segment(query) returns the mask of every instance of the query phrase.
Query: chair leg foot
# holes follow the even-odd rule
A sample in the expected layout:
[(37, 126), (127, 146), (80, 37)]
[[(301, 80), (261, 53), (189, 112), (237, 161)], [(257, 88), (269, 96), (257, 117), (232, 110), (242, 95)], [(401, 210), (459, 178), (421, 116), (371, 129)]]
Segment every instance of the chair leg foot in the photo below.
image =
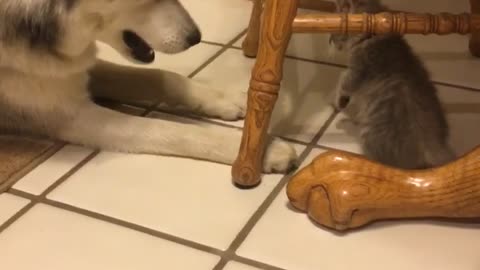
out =
[(296, 15), (298, 0), (265, 0), (266, 3), (264, 13), (257, 60), (253, 71), (249, 89), (247, 114), (239, 154), (232, 168), (232, 176), (235, 184), (242, 187), (252, 187), (258, 185), (260, 181), (267, 136), (267, 132), (271, 116), (278, 94), (282, 77), (284, 55), (292, 33), (292, 23)]

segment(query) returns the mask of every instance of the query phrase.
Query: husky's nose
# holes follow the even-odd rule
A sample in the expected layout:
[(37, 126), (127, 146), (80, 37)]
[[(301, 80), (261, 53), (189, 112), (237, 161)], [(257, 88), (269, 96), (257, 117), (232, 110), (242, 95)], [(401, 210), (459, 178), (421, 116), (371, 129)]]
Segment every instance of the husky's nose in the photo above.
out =
[(191, 33), (187, 36), (187, 42), (189, 46), (193, 46), (196, 45), (201, 42), (202, 35), (201, 32), (197, 29)]

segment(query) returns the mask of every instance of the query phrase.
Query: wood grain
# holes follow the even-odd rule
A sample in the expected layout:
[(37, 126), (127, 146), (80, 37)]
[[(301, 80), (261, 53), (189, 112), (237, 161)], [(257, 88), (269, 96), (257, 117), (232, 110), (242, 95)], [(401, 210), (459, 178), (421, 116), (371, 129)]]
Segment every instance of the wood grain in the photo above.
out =
[(250, 57), (256, 57), (258, 50), (261, 21), (261, 17), (263, 10), (263, 0), (253, 0), (253, 6), (249, 24), (246, 36), (242, 44), (242, 49), (245, 56)]
[(480, 147), (469, 154), (452, 163), (436, 169), (417, 171), (402, 170), (384, 166), (367, 160), (360, 156), (343, 152), (334, 151), (322, 154), (292, 178), (287, 188), (287, 193), (292, 205), (298, 209), (307, 213), (314, 220), (320, 224), (339, 231), (360, 227), (375, 221), (387, 219), (422, 218), (480, 218)]
[(248, 98), (247, 111), (239, 154), (233, 166), (232, 171), (233, 180), (238, 186), (247, 187), (256, 186), (260, 181), (261, 172), (266, 143), (267, 133), (271, 116), (277, 97), (283, 75), (283, 63), (284, 57), (292, 32), (292, 23), (297, 11), (298, 4), (298, 0), (265, 0), (265, 7), (257, 59), (253, 70), (249, 89)]
[(466, 34), (480, 30), (480, 14), (460, 14), (456, 15), (447, 13), (435, 14), (425, 14), (394, 12), (384, 12), (376, 14), (306, 14), (297, 16), (294, 21), (293, 30), (296, 33), (335, 33), (350, 34), (355, 33), (378, 34), (398, 33), (399, 34), (433, 34), (444, 35), (456, 33), (459, 34)]
[[(470, 36), (469, 47), (470, 51), (473, 56), (480, 57), (480, 31), (478, 28), (474, 28), (476, 29), (473, 29), (471, 37)], [(480, 14), (480, 0), (470, 0), (471, 12), (471, 13), (476, 15)]]
[(301, 8), (308, 9), (317, 10), (327, 12), (335, 12), (336, 10), (336, 5), (334, 1), (335, 0), (330, 1), (318, 0), (299, 0), (299, 5)]

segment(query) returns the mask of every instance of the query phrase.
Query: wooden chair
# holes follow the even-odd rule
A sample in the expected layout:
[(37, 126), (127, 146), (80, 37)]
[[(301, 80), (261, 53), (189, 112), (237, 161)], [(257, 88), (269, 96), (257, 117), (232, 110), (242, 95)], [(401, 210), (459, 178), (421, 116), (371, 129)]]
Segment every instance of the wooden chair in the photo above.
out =
[(256, 186), (260, 181), (262, 163), (266, 144), (267, 132), (271, 116), (278, 94), (282, 77), (284, 56), (292, 33), (310, 32), (317, 33), (363, 33), (382, 34), (389, 33), (412, 34), (438, 34), (442, 35), (456, 33), (463, 34), (472, 33), (470, 44), (470, 51), (475, 56), (480, 56), (480, 0), (470, 0), (472, 14), (464, 14), (456, 15), (445, 13), (436, 15), (396, 12), (376, 14), (315, 14), (297, 15), (297, 8), (301, 5), (327, 11), (335, 10), (335, 3), (319, 0), (253, 0), (254, 4), (248, 32), (243, 47), (244, 54), (251, 57), (257, 56), (256, 63), (253, 70), (248, 95), (248, 107), (240, 150), (232, 169), (233, 180), (238, 186), (249, 187)]

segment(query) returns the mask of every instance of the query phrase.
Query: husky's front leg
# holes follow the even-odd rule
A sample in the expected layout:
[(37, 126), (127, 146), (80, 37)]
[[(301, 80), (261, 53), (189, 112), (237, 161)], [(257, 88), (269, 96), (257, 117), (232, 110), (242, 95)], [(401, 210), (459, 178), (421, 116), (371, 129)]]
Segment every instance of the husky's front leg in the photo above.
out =
[[(238, 152), (241, 137), (241, 133), (235, 129), (198, 123), (185, 123), (159, 120), (127, 115), (98, 106), (92, 103), (86, 103), (78, 108), (76, 115), (68, 124), (64, 124), (53, 136), (71, 143), (79, 144), (104, 150), (118, 151), (134, 153), (157, 154), (187, 157), (212, 161), (227, 164), (232, 164)], [(296, 158), (295, 150), (286, 142), (279, 140), (274, 140), (270, 146), (265, 157), (264, 172), (285, 172), (292, 166)]]
[(122, 66), (100, 60), (98, 64), (91, 72), (90, 89), (94, 97), (108, 98), (125, 103), (134, 102), (164, 102), (170, 105), (181, 105), (192, 111), (212, 117), (217, 117), (226, 120), (236, 120), (244, 117), (246, 108), (246, 93), (241, 91), (233, 91), (228, 92), (210, 88), (200, 83), (175, 73), (167, 71), (150, 69), (144, 69)]

